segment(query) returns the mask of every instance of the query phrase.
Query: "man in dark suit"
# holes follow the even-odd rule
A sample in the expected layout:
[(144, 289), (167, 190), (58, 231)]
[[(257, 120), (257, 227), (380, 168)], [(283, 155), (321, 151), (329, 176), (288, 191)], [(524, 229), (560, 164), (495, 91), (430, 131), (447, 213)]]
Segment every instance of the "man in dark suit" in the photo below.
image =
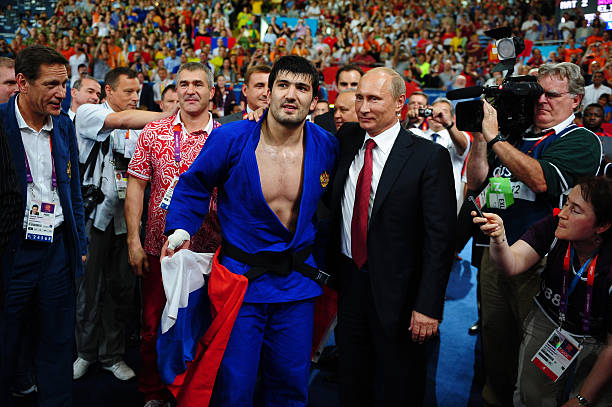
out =
[(248, 113), (255, 111), (261, 108), (267, 108), (269, 103), (268, 92), (268, 78), (271, 71), (270, 67), (266, 65), (255, 65), (246, 70), (244, 81), (242, 88), (242, 92), (246, 99), (247, 105), (246, 110), (218, 118), (219, 123), (224, 124), (245, 119)]
[(139, 94), (139, 102), (138, 107), (142, 109), (142, 108), (146, 108), (147, 111), (157, 112), (161, 111), (159, 104), (155, 103), (154, 99), (154, 95), (153, 88), (149, 82), (145, 82), (145, 77), (143, 73), (139, 71), (138, 75), (138, 79), (140, 83), (141, 88)]
[(337, 134), (340, 144), (340, 157), (330, 199), (333, 217), (329, 252), (331, 269), (339, 273), (338, 327), (336, 332), (339, 355), (339, 373), (341, 406), (417, 406), (423, 404), (426, 363), (423, 342), (437, 333), (442, 314), (445, 291), (453, 258), (453, 242), (456, 209), (452, 167), (448, 151), (440, 146), (415, 136), (401, 127), (397, 116), (405, 102), (405, 83), (396, 72), (387, 68), (374, 68), (361, 78), (356, 95), (356, 109), (359, 123), (345, 123)]
[[(23, 340), (22, 333), (23, 326), (36, 324), (39, 331), (36, 361), (40, 406), (67, 406), (72, 404), (72, 350), (75, 312), (74, 279), (83, 272), (86, 249), (83, 203), (81, 196), (77, 146), (73, 122), (59, 109), (66, 94), (67, 68), (68, 61), (55, 50), (42, 46), (32, 46), (23, 50), (16, 58), (15, 70), (19, 93), (0, 107), (0, 115), (3, 119), (20, 192), (24, 203), (21, 209), (25, 230), (19, 230), (13, 235), (8, 249), (1, 259), (6, 302), (0, 319), (1, 355), (3, 359), (1, 400), (5, 400), (8, 384), (14, 372), (18, 345)], [(23, 317), (26, 306), (32, 299), (38, 304), (37, 321), (28, 321)], [(29, 209), (37, 204), (44, 215), (30, 214)], [(43, 216), (48, 220), (48, 226), (41, 220)]]
[[(336, 87), (339, 94), (344, 91), (351, 89), (356, 89), (358, 83), (363, 74), (363, 72), (359, 66), (351, 64), (346, 64), (339, 69), (336, 74)], [(334, 117), (335, 111), (333, 108), (326, 113), (315, 117), (314, 123), (320, 126), (331, 133), (336, 134), (336, 126)]]

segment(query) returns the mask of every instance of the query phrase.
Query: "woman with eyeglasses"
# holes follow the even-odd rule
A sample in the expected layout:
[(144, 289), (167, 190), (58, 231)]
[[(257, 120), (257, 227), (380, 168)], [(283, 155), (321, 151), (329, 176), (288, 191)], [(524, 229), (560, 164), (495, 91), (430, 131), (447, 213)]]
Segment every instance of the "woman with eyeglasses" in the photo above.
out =
[[(519, 369), (514, 401), (517, 406), (612, 406), (612, 179), (590, 177), (571, 189), (567, 202), (557, 216), (550, 216), (537, 222), (512, 246), (508, 245), (502, 219), (493, 213), (484, 213), (482, 218), (472, 211), (473, 220), (490, 239), (490, 254), (499, 271), (511, 275), (523, 273), (547, 255), (547, 263), (542, 275), (541, 289), (535, 298), (535, 305), (523, 324), (524, 332), (519, 355)], [(573, 382), (569, 397), (566, 393), (566, 385), (572, 376)]]

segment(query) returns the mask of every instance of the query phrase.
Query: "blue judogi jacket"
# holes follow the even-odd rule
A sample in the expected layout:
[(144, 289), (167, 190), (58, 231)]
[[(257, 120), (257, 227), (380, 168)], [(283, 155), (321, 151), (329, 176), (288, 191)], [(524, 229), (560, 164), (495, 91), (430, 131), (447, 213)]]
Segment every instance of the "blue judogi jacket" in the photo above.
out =
[[(257, 122), (244, 120), (226, 124), (214, 130), (188, 171), (182, 174), (174, 191), (166, 221), (166, 234), (177, 229), (184, 229), (192, 236), (198, 229), (208, 211), (210, 196), (214, 188), (218, 188), (218, 215), (224, 240), (248, 253), (256, 253), (262, 251), (291, 251), (296, 252), (313, 245), (315, 238), (315, 214), (318, 202), (329, 185), (338, 155), (338, 142), (334, 136), (312, 123), (306, 121), (304, 131), (305, 144), (302, 193), (296, 230), (294, 235), (284, 226), (266, 202), (262, 191), (255, 151), (260, 138), (262, 119)], [(318, 296), (323, 292), (317, 283), (294, 270), (289, 276), (281, 276), (267, 273), (249, 283), (244, 302), (271, 303), (301, 300)], [(236, 274), (245, 274), (251, 268), (225, 255), (220, 263)], [(311, 255), (305, 263), (317, 267)]]

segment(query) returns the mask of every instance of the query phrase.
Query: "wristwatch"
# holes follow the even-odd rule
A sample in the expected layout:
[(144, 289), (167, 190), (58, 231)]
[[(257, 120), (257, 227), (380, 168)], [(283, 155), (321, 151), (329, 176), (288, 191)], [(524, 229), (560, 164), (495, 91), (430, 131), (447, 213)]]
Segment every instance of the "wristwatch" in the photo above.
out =
[(490, 149), (492, 148), (494, 144), (500, 141), (506, 141), (506, 138), (504, 137), (500, 134), (498, 134), (498, 135), (487, 143), (487, 147)]
[(592, 405), (588, 400), (579, 394), (578, 393), (575, 397), (580, 405), (582, 406), (591, 407)]
[(455, 124), (452, 120), (448, 126), (444, 126), (444, 127), (446, 130), (450, 130)]

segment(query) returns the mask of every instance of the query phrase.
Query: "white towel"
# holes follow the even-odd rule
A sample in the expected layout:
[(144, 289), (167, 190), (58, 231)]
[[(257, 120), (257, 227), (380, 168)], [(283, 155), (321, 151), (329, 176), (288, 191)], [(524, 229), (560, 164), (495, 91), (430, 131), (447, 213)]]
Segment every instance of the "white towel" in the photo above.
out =
[(177, 252), (171, 257), (166, 257), (161, 260), (161, 270), (164, 289), (167, 300), (162, 316), (161, 323), (162, 333), (167, 332), (175, 323), (179, 308), (183, 308), (187, 306), (190, 293), (203, 287), (205, 282), (204, 275), (210, 275), (214, 253), (198, 253), (184, 249)]

